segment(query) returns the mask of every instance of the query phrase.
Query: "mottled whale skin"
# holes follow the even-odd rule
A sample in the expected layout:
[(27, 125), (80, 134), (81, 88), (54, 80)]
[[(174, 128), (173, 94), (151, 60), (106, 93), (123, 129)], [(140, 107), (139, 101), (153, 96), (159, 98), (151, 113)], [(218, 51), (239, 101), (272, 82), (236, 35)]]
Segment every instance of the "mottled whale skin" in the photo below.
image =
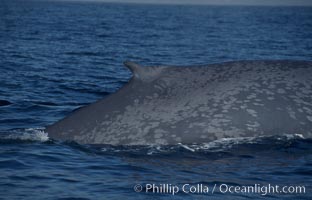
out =
[(202, 66), (161, 66), (143, 67), (130, 61), (124, 63), (133, 73), (132, 79), (118, 91), (101, 100), (77, 110), (67, 117), (46, 128), (49, 137), (62, 140), (71, 140), (85, 144), (139, 145), (159, 144), (163, 145), (180, 143), (187, 144), (210, 142), (217, 139), (243, 137), (291, 134), (301, 134), (305, 137), (312, 138), (312, 62), (306, 61), (239, 61), (217, 64), (213, 64)]

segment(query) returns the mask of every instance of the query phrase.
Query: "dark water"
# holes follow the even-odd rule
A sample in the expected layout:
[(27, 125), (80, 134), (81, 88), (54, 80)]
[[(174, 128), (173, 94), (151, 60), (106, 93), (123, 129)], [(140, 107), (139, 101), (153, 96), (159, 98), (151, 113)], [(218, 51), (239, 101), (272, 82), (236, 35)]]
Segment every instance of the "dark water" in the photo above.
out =
[[(271, 199), (312, 199), (312, 140), (302, 138), (298, 135), (278, 137), (237, 139), (216, 141), (208, 144), (165, 146), (117, 147), (107, 146), (97, 147), (50, 140), (40, 129), (62, 118), (78, 107), (88, 104), (115, 91), (128, 81), (131, 76), (130, 72), (121, 65), (124, 60), (134, 60), (145, 65), (165, 64), (176, 65), (204, 64), (234, 60), (273, 59), (312, 60), (312, 7), (244, 7), (190, 6), (133, 5), (119, 4), (17, 1), (1, 0), (0, 8), (0, 99), (10, 101), (12, 105), (0, 107), (0, 199), (254, 199), (258, 198)], [(219, 188), (223, 184), (242, 187), (257, 184), (262, 187), (262, 191), (246, 193), (222, 193)], [(170, 194), (146, 192), (147, 184), (172, 184), (181, 190), (175, 195)], [(296, 186), (305, 186), (305, 192), (272, 193), (272, 189), (266, 194), (264, 188), (270, 184), (292, 189)], [(209, 192), (200, 191), (186, 193), (181, 191), (184, 184), (208, 186)], [(137, 183), (142, 185), (143, 192), (137, 193), (132, 189)], [(212, 195), (214, 185), (216, 189)]]

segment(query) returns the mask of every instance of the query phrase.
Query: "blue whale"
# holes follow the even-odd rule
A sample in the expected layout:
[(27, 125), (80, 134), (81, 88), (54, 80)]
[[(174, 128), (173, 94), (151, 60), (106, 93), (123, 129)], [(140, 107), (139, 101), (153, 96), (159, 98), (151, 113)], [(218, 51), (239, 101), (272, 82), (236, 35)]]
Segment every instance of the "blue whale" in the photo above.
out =
[(1, 100), (0, 98), (0, 106), (5, 106), (13, 104), (12, 103), (6, 100)]
[(154, 66), (144, 67), (132, 62), (124, 62), (125, 66), (129, 68), (133, 74), (131, 80), (117, 92), (103, 99), (77, 110), (68, 116), (45, 129), (50, 138), (61, 140), (70, 140), (85, 144), (138, 145), (147, 145), (156, 144), (165, 145), (181, 143), (185, 144), (202, 143), (208, 142), (222, 138), (265, 136), (289, 134), (300, 134), (308, 138), (312, 136), (312, 62), (306, 61), (238, 61), (198, 66)]

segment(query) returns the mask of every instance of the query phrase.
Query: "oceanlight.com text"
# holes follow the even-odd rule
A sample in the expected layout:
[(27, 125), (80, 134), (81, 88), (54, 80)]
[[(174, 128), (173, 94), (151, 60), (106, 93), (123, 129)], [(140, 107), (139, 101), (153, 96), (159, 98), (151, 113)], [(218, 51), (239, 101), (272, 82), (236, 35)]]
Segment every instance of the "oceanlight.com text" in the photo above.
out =
[(161, 184), (147, 183), (145, 184), (137, 184), (133, 187), (135, 192), (140, 192), (156, 194), (165, 194), (176, 195), (180, 193), (195, 194), (207, 194), (207, 195), (216, 193), (227, 194), (258, 194), (263, 196), (267, 195), (278, 194), (306, 194), (306, 187), (302, 185), (287, 185), (265, 184), (241, 185), (234, 185), (222, 183), (218, 184), (185, 184), (177, 185), (179, 184), (165, 184), (167, 183)]

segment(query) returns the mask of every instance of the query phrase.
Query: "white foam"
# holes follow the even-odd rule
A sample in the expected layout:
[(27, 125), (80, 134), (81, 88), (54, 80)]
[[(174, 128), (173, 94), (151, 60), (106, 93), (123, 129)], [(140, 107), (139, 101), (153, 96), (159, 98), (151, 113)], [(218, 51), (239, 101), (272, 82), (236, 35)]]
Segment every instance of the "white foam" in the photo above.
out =
[(207, 143), (201, 144), (203, 145), (198, 145), (197, 151), (198, 150), (206, 150), (217, 151), (221, 151), (225, 149), (230, 148), (234, 145), (243, 144), (252, 144), (257, 143), (257, 139), (260, 137), (239, 137), (237, 138), (224, 138)]
[(120, 150), (118, 147), (114, 148), (104, 148), (100, 149), (103, 151), (124, 152), (124, 151), (129, 152), (140, 152), (144, 151), (148, 155), (152, 155), (161, 153), (176, 152), (181, 147), (191, 152), (207, 151), (210, 152), (219, 152), (226, 151), (232, 148), (237, 145), (250, 144), (261, 144), (262, 142), (275, 141), (287, 141), (297, 139), (304, 139), (303, 134), (286, 134), (278, 136), (276, 135), (268, 136), (245, 137), (229, 138), (224, 138), (213, 141), (207, 143), (197, 144), (185, 144), (179, 143), (176, 145), (171, 146), (163, 145), (152, 145), (136, 147), (133, 147)]
[[(286, 134), (282, 136), (287, 137), (285, 138), (289, 140), (294, 139), (305, 139), (303, 135), (301, 134)], [(280, 138), (279, 138), (277, 139), (282, 139)]]
[[(191, 145), (187, 145), (179, 143), (178, 145), (184, 148), (193, 152), (200, 150), (218, 151), (222, 151), (226, 149), (229, 149), (233, 147), (233, 145), (246, 144), (256, 144), (260, 142), (262, 140), (266, 138), (269, 138), (270, 136), (258, 136), (256, 137), (248, 137), (228, 138), (224, 138), (209, 142), (210, 143), (197, 144)], [(304, 139), (303, 135), (301, 134), (284, 134), (286, 135), (276, 136), (271, 136), (272, 138), (273, 137), (277, 140), (287, 140), (300, 139)]]
[(186, 149), (187, 150), (192, 151), (190, 152), (195, 152), (195, 149), (191, 148), (188, 146), (181, 143), (178, 143), (178, 145)]
[(7, 134), (1, 137), (2, 139), (15, 140), (20, 140), (35, 141), (44, 142), (49, 140), (48, 133), (44, 132), (42, 128), (30, 128), (22, 131), (21, 130), (12, 132), (12, 133)]

